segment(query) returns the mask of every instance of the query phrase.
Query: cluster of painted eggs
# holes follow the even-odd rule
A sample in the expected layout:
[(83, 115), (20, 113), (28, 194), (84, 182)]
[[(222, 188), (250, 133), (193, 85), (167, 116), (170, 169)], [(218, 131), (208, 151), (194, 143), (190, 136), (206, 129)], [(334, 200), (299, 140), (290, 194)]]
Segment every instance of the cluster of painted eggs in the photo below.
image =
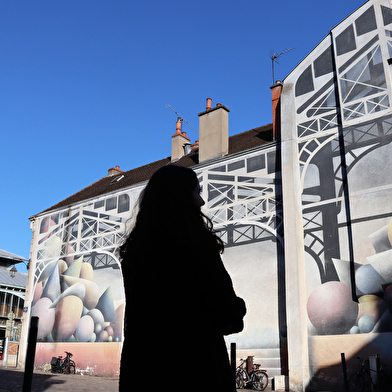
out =
[(91, 342), (105, 342), (120, 341), (122, 337), (122, 332), (124, 304), (115, 309), (110, 285), (103, 294), (99, 296), (99, 287), (93, 280), (93, 269), (90, 263), (83, 262), (83, 256), (75, 260), (70, 256), (64, 260), (54, 261), (48, 264), (42, 273), (35, 287), (31, 316), (39, 317), (38, 334), (38, 340), (59, 342), (68, 341)]
[(345, 264), (345, 271), (341, 270), (341, 281), (327, 282), (317, 287), (308, 298), (307, 309), (309, 319), (318, 332), (322, 334), (336, 334), (349, 333), (353, 334), (375, 332), (392, 332), (392, 262), (392, 219), (388, 226), (382, 228), (369, 237), (376, 251), (375, 255), (367, 257), (368, 264), (362, 265), (355, 263), (355, 280), (358, 296), (358, 302), (353, 301), (350, 285), (349, 263)]

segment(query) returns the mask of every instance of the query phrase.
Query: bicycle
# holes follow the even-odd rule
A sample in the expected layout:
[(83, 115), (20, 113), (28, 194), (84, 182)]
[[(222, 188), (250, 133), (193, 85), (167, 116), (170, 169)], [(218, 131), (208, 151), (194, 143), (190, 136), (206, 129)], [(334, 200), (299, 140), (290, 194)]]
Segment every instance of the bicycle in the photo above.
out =
[(73, 355), (72, 353), (65, 351), (66, 355), (67, 356), (63, 359), (62, 360), (62, 356), (54, 357), (52, 357), (51, 364), (51, 371), (54, 373), (62, 373), (71, 374), (71, 373), (75, 374), (76, 365), (74, 361), (70, 359)]
[(265, 390), (268, 384), (268, 376), (265, 370), (260, 369), (261, 364), (254, 364), (254, 368), (248, 371), (245, 369), (246, 359), (240, 359), (241, 363), (236, 369), (236, 388), (238, 389), (251, 386), (253, 389), (261, 391)]
[[(377, 372), (377, 370), (370, 369), (369, 364), (369, 360), (365, 359), (361, 359), (358, 355), (357, 358), (361, 363), (360, 368), (357, 372), (352, 374), (348, 379), (349, 389), (350, 392), (364, 392), (381, 391), (385, 391), (382, 387), (383, 380), (385, 380), (385, 376), (382, 371), (382, 364), (379, 368)], [(376, 378), (376, 383), (371, 376), (371, 371), (376, 372), (379, 379)], [(376, 384), (378, 380), (378, 385)]]

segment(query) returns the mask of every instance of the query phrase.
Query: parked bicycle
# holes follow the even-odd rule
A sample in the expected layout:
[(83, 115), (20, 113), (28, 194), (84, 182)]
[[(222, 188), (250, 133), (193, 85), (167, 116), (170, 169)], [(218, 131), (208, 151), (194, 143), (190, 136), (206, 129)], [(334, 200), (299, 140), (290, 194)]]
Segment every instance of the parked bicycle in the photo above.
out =
[[(357, 356), (357, 358), (360, 362), (360, 368), (357, 372), (352, 374), (348, 379), (349, 388), (350, 392), (374, 392), (379, 391), (384, 392), (383, 383), (387, 379), (382, 371), (382, 364), (377, 371), (369, 368), (369, 360), (361, 358)], [(370, 372), (376, 372), (378, 377), (372, 377)]]
[(54, 357), (52, 357), (51, 364), (51, 371), (54, 373), (64, 373), (68, 374), (72, 373), (75, 374), (76, 365), (74, 361), (70, 359), (73, 355), (72, 353), (65, 351), (66, 355), (67, 356), (63, 359), (62, 360), (62, 356)]
[(240, 359), (241, 363), (236, 369), (236, 387), (237, 389), (249, 387), (251, 386), (253, 389), (261, 391), (265, 390), (268, 384), (268, 376), (266, 370), (260, 369), (260, 364), (254, 364), (253, 368), (247, 371), (246, 368), (246, 359)]

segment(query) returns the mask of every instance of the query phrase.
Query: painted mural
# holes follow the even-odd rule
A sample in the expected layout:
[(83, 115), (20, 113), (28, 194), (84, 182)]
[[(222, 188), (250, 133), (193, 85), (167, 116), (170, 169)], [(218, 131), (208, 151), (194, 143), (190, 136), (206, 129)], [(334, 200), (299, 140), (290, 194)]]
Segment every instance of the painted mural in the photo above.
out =
[[(76, 360), (78, 367), (87, 368), (105, 360), (96, 360), (93, 353), (104, 350), (109, 358), (114, 357), (118, 367), (123, 337), (124, 293), (120, 266), (116, 251), (117, 247), (123, 241), (132, 201), (132, 194), (121, 193), (117, 195), (111, 195), (83, 205), (45, 215), (38, 222), (35, 249), (34, 289), (30, 315), (39, 317), (37, 362), (49, 363), (52, 355), (61, 355), (65, 349), (78, 353)], [(98, 373), (105, 373), (105, 369), (96, 369)], [(93, 346), (106, 344), (105, 349)], [(44, 355), (50, 351), (50, 355)]]
[[(124, 291), (117, 251), (129, 227), (129, 221), (141, 187), (102, 197), (92, 202), (44, 215), (38, 220), (35, 250), (36, 257), (34, 280), (34, 293), (30, 315), (40, 317), (38, 336), (38, 362), (48, 363), (53, 352), (57, 354), (73, 345), (72, 350), (78, 351), (77, 366), (83, 368), (97, 366), (96, 373), (105, 365), (96, 363), (102, 346), (115, 352), (113, 361), (118, 367), (123, 333)], [(211, 217), (225, 244), (224, 262), (232, 277), (237, 291), (247, 301), (248, 313), (244, 331), (227, 339), (228, 348), (233, 340), (241, 350), (258, 349), (258, 353), (265, 349), (275, 350), (276, 373), (280, 372), (280, 339), (279, 332), (283, 318), (278, 315), (284, 313), (276, 297), (267, 301), (261, 301), (270, 291), (277, 292), (277, 249), (282, 246), (281, 231), (282, 227), (280, 182), (275, 178), (279, 168), (275, 147), (231, 159), (196, 171), (202, 187), (202, 195), (206, 202), (206, 213)], [(261, 323), (259, 313), (265, 314)], [(239, 264), (237, 260), (247, 260)]]
[(334, 29), (288, 79), (295, 80), (294, 87), (299, 161), (301, 173), (303, 222), (307, 275), (307, 312), (309, 323), (308, 328), (311, 335), (361, 334), (366, 333), (392, 332), (392, 304), (391, 300), (392, 282), (392, 176), (389, 168), (391, 164), (392, 119), (390, 107), (391, 83), (390, 62), (392, 55), (392, 13), (388, 1), (372, 1), (366, 3)]

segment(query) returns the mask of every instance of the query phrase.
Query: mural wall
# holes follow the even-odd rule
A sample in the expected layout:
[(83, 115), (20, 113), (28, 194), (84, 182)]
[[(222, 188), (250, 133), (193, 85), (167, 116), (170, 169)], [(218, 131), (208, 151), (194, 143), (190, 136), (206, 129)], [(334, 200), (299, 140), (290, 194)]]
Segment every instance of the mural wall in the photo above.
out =
[[(40, 317), (36, 366), (50, 362), (51, 356), (63, 354), (65, 350), (79, 353), (75, 359), (78, 368), (86, 369), (93, 368), (95, 374), (105, 374), (118, 372), (123, 334), (124, 293), (119, 260), (116, 250), (123, 240), (141, 187), (121, 191), (78, 206), (44, 215), (37, 220), (36, 231), (34, 285), (31, 315)], [(223, 257), (238, 292), (247, 301), (248, 311), (244, 332), (230, 337), (227, 343), (235, 341), (241, 350), (268, 348), (277, 350), (275, 367), (280, 371), (279, 305), (275, 295), (266, 302), (261, 299), (278, 292), (277, 273), (277, 249), (281, 247), (280, 184), (276, 179), (277, 164), (275, 147), (227, 161), (196, 171), (202, 187), (203, 197), (206, 202), (206, 212), (212, 219), (216, 229), (220, 230), (226, 249)], [(117, 368), (108, 369), (107, 361), (98, 359), (99, 354), (94, 354), (103, 348), (113, 357)], [(265, 315), (261, 320), (260, 313)]]
[[(31, 305), (31, 316), (39, 316), (37, 363), (48, 363), (48, 357), (64, 354), (65, 350), (78, 353), (76, 360), (78, 367), (94, 369), (95, 373), (107, 373), (108, 369), (99, 368), (108, 365), (103, 357), (99, 354), (100, 361), (90, 354), (105, 345), (106, 358), (114, 357), (118, 367), (123, 336), (124, 293), (120, 265), (115, 249), (123, 241), (132, 207), (139, 191), (124, 192), (108, 196), (80, 206), (43, 216), (38, 220), (36, 242), (35, 246), (34, 293)], [(45, 343), (51, 344), (43, 349)], [(97, 367), (98, 362), (104, 363)]]
[(297, 142), (301, 178), (303, 227), (306, 261), (308, 331), (310, 335), (362, 334), (392, 332), (391, 302), (392, 266), (390, 262), (392, 253), (392, 176), (389, 168), (392, 163), (391, 150), (392, 133), (391, 96), (392, 16), (389, 1), (369, 1), (338, 25), (284, 81), (294, 86), (295, 128), (292, 135)]

